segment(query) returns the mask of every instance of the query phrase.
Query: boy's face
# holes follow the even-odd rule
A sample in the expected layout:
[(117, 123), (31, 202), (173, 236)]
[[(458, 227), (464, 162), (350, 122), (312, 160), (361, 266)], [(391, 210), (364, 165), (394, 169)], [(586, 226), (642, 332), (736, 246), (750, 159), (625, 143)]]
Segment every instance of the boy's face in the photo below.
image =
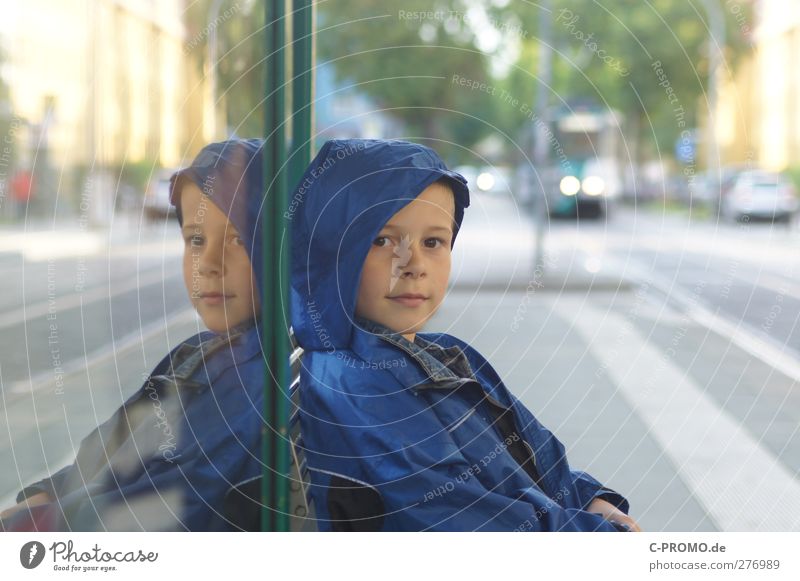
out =
[(451, 269), (451, 242), (453, 235), (454, 195), (446, 185), (434, 183), (390, 219), (373, 242), (364, 264), (357, 298), (356, 315), (382, 324), (412, 341), (415, 335), (436, 311), (444, 298)]
[(234, 326), (256, 316), (259, 308), (259, 297), (248, 254), (238, 232), (225, 215), (192, 181), (185, 180), (180, 190), (180, 201), (183, 220), (182, 233), (185, 243), (183, 265), (184, 281), (193, 305), (209, 330), (222, 334)]

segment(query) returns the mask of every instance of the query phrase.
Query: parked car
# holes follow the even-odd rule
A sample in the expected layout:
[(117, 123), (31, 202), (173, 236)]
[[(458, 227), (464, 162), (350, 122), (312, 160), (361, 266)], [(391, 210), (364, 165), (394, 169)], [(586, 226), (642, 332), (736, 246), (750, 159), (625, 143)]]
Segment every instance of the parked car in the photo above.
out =
[(716, 171), (712, 171), (698, 172), (694, 178), (689, 188), (692, 202), (697, 202), (708, 205), (715, 208), (734, 184), (739, 175), (747, 171), (747, 168), (739, 165), (732, 165), (723, 167)]
[(724, 191), (721, 208), (723, 216), (740, 221), (745, 218), (758, 218), (789, 222), (798, 209), (798, 203), (796, 191), (788, 177), (780, 173), (757, 170), (740, 172), (733, 180), (728, 188)]
[(164, 219), (166, 217), (176, 217), (175, 209), (170, 203), (169, 195), (170, 181), (170, 176), (175, 172), (172, 170), (163, 170), (155, 174), (148, 185), (145, 195), (144, 207), (147, 217), (152, 220)]

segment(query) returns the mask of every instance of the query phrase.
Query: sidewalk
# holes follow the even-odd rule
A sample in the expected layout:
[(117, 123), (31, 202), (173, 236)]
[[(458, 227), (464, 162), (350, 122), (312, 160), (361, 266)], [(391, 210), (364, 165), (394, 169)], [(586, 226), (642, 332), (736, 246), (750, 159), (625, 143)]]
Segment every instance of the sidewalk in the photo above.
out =
[(101, 227), (81, 225), (74, 221), (31, 220), (26, 222), (0, 225), (0, 264), (18, 261), (23, 258), (27, 261), (41, 261), (53, 259), (76, 257), (86, 257), (108, 253), (116, 254), (159, 253), (176, 254), (183, 250), (176, 220), (170, 220), (148, 223), (135, 214), (116, 214), (113, 224)]

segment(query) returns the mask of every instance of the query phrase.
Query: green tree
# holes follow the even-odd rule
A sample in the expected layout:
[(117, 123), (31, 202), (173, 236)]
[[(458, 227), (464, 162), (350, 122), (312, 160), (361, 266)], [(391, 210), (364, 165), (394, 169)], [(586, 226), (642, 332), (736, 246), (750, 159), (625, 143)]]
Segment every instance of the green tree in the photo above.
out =
[(263, 135), (263, 116), (261, 104), (264, 97), (264, 41), (263, 32), (265, 13), (263, 2), (251, 0), (225, 0), (221, 3), (216, 19), (208, 14), (213, 0), (198, 0), (189, 4), (185, 16), (189, 54), (199, 78), (205, 74), (208, 51), (209, 32), (212, 27), (216, 31), (218, 48), (217, 85), (217, 98), (221, 98), (221, 105), (224, 109), (226, 124), (229, 129), (244, 137)]
[[(669, 0), (553, 0), (551, 13), (547, 13), (534, 3), (515, 1), (492, 11), (497, 19), (520, 19), (528, 30), (536, 31), (540, 18), (549, 18), (553, 35), (554, 63), (552, 103), (556, 105), (584, 99), (623, 112), (627, 135), (637, 157), (654, 155), (657, 148), (662, 155), (671, 156), (675, 141), (684, 129), (696, 127), (705, 111), (704, 99), (708, 89), (708, 18), (700, 1), (676, 2)], [(752, 23), (750, 12), (740, 16), (719, 3), (720, 9), (725, 12), (727, 44), (724, 48), (725, 61), (722, 68), (733, 69), (748, 48), (748, 39), (741, 34), (741, 22), (736, 23), (736, 16)], [(516, 86), (533, 85), (530, 74), (535, 73), (535, 61), (526, 59), (513, 72), (509, 83)], [(537, 46), (539, 42), (535, 35), (528, 35), (524, 44)], [(535, 48), (525, 46), (520, 54), (535, 52)]]
[[(622, 112), (630, 148), (639, 159), (657, 152), (671, 156), (674, 142), (683, 129), (696, 127), (704, 113), (703, 98), (708, 88), (708, 18), (700, 1), (675, 2), (671, 0), (553, 0), (550, 13), (538, 3), (526, 0), (489, 3), (448, 0), (433, 3), (417, 0), (399, 2), (330, 0), (319, 4), (319, 60), (332, 62), (340, 82), (355, 85), (408, 124), (410, 135), (426, 135), (471, 146), (496, 129), (515, 138), (530, 125), (523, 108), (497, 96), (502, 90), (519, 104), (533, 105), (538, 81), (539, 19), (549, 18), (554, 49), (551, 103), (556, 105), (585, 100)], [(724, 66), (732, 69), (749, 45), (740, 33), (741, 21), (753, 22), (746, 2), (735, 13), (720, 3), (728, 24)], [(453, 74), (487, 83), (496, 89), (495, 94), (453, 86)], [(478, 50), (484, 35), (501, 35), (496, 49)], [(498, 61), (505, 73), (491, 75)]]
[(438, 141), (436, 148), (451, 159), (466, 157), (464, 150), (494, 131), (499, 104), (497, 99), (485, 91), (467, 88), (457, 82), (461, 79), (492, 85), (494, 81), (489, 74), (489, 58), (475, 47), (474, 33), (463, 18), (467, 4), (457, 0), (446, 0), (433, 3), (425, 0), (406, 0), (402, 2), (331, 0), (319, 4), (317, 61), (333, 65), (339, 84), (356, 87), (404, 123), (409, 137), (428, 137)]

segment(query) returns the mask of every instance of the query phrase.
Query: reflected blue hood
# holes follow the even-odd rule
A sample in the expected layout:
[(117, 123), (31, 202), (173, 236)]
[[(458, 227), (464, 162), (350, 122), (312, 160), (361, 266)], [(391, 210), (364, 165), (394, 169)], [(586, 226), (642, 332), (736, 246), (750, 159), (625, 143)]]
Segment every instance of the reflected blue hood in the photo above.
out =
[(447, 168), (435, 151), (423, 145), (397, 140), (349, 139), (328, 141), (321, 149), (294, 190), (284, 217), (291, 221), (292, 237), (291, 296), (292, 325), (299, 344), (306, 350), (331, 350), (350, 346), (356, 300), (363, 264), (373, 240), (392, 216), (413, 200), (428, 186), (439, 179), (448, 180), (455, 194), (455, 237), (462, 222), (464, 209), (469, 206), (469, 190), (463, 177)]

